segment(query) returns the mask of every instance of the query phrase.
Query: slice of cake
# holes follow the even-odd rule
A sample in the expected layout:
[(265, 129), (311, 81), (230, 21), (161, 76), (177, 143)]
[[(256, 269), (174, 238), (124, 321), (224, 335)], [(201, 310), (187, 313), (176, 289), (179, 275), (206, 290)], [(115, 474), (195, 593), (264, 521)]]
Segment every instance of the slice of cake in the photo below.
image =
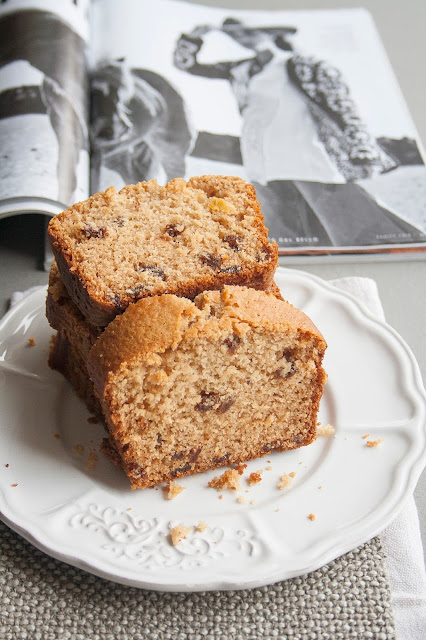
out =
[[(49, 357), (49, 366), (63, 374), (73, 385), (77, 393), (86, 403), (90, 411), (100, 416), (102, 412), (87, 370), (87, 363), (90, 352), (97, 339), (105, 327), (96, 327), (88, 322), (69, 296), (64, 286), (55, 261), (53, 261), (50, 269), (48, 290), (46, 302), (46, 316), (51, 327), (58, 331), (53, 337)], [(282, 300), (279, 288), (274, 282), (268, 290)]]
[(64, 285), (60, 275), (55, 261), (53, 261), (51, 267), (49, 275), (49, 282), (46, 303), (46, 316), (51, 327), (61, 333), (66, 337), (78, 354), (81, 361), (87, 362), (90, 351), (104, 327), (97, 327), (87, 322), (84, 316), (71, 299)]
[(238, 463), (276, 451), (292, 449), (311, 443), (315, 439), (318, 408), (326, 378), (322, 365), (326, 344), (317, 328), (305, 314), (271, 294), (244, 287), (226, 286), (223, 290), (203, 292), (194, 301), (168, 294), (141, 299), (112, 321), (98, 339), (89, 356), (88, 370), (96, 389), (110, 434), (110, 440), (106, 447), (128, 475), (133, 488), (141, 488), (220, 466)]
[(97, 416), (97, 418), (103, 421), (103, 416), (100, 404), (94, 390), (93, 384), (88, 375), (87, 368), (87, 363), (82, 359), (79, 351), (70, 340), (65, 331), (58, 331), (52, 341), (48, 363), (51, 368), (60, 372), (72, 385), (77, 395), (83, 399), (89, 411)]
[(267, 289), (272, 284), (277, 261), (277, 245), (268, 241), (267, 232), (253, 186), (236, 177), (204, 176), (187, 181), (177, 177), (165, 186), (159, 186), (155, 180), (125, 187), (119, 193), (112, 187), (72, 207), (51, 219), (48, 230), (53, 250), (63, 282), (72, 300), (90, 323), (96, 326), (105, 326), (132, 303), (141, 298), (168, 293), (192, 299), (202, 291), (222, 288), (226, 284), (246, 285), (259, 289)]

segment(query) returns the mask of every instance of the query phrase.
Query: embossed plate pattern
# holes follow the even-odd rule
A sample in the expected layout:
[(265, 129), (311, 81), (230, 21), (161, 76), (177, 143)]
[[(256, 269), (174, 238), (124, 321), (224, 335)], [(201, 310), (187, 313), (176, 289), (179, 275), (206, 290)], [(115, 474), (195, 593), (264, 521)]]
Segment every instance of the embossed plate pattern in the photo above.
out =
[[(279, 268), (276, 280), (286, 298), (309, 314), (320, 328), (329, 344), (324, 364), (329, 377), (320, 409), (320, 422), (335, 425), (335, 435), (319, 437), (313, 445), (296, 451), (273, 454), (249, 463), (246, 473), (263, 469), (262, 483), (250, 486), (242, 479), (244, 502), (238, 502), (236, 492), (224, 491), (222, 495), (206, 486), (214, 471), (179, 480), (186, 489), (174, 500), (166, 501), (161, 489), (131, 491), (125, 476), (98, 452), (104, 428), (88, 421), (89, 413), (62, 376), (46, 366), (51, 332), (44, 315), (45, 288), (26, 297), (0, 322), (0, 428), (1, 448), (0, 471), (0, 507), (2, 519), (34, 545), (54, 557), (108, 579), (138, 587), (172, 591), (248, 588), (268, 584), (312, 571), (373, 537), (394, 518), (406, 497), (411, 493), (425, 463), (425, 395), (417, 363), (405, 343), (390, 327), (377, 320), (351, 296), (307, 273)], [(169, 541), (169, 529), (179, 522), (192, 529), (186, 540), (174, 548)], [(295, 472), (289, 487), (281, 491), (276, 487), (280, 475)], [(373, 449), (366, 446), (366, 432), (372, 441), (381, 438), (383, 443)], [(207, 526), (197, 530), (200, 520)]]

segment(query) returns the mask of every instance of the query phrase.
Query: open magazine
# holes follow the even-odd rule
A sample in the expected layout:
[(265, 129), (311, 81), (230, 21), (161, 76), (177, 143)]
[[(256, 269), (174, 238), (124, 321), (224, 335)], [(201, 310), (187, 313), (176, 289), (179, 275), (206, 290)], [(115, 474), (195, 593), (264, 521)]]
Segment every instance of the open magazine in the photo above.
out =
[(329, 254), (419, 252), (426, 249), (426, 169), (418, 136), (369, 13), (362, 9), (291, 11), (245, 11), (201, 6), (173, 0), (2, 0), (0, 11), (0, 216), (32, 211), (54, 214), (97, 191), (155, 178), (162, 184), (175, 177), (207, 174), (238, 175), (255, 185), (269, 232), (283, 255)]

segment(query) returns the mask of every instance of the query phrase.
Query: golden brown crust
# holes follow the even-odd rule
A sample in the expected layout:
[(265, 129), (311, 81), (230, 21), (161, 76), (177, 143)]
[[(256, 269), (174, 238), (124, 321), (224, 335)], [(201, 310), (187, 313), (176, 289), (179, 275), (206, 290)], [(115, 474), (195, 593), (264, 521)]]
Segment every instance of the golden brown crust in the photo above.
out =
[(166, 295), (145, 298), (127, 308), (125, 313), (115, 318), (106, 328), (101, 337), (96, 343), (90, 353), (88, 364), (89, 373), (99, 394), (102, 394), (109, 375), (115, 373), (122, 365), (130, 362), (135, 358), (142, 358), (151, 354), (163, 353), (166, 349), (175, 347), (182, 339), (185, 329), (185, 321), (200, 315), (194, 304), (190, 300), (172, 295)]
[(211, 305), (220, 305), (220, 328), (224, 327), (228, 320), (230, 328), (237, 321), (253, 327), (261, 326), (272, 331), (281, 331), (289, 327), (297, 328), (300, 334), (305, 333), (314, 335), (318, 341), (320, 350), (325, 351), (326, 344), (320, 332), (310, 319), (304, 313), (287, 302), (279, 299), (272, 293), (260, 292), (247, 287), (227, 286), (222, 290), (201, 293), (194, 302), (169, 294), (143, 299), (132, 305), (122, 315), (115, 318), (108, 326), (97, 341), (90, 354), (88, 362), (88, 370), (98, 392), (102, 396), (109, 375), (117, 372), (121, 366), (127, 366), (132, 360), (145, 358), (151, 354), (162, 354), (167, 348), (175, 349), (187, 332), (192, 338), (197, 333), (201, 335), (218, 330), (218, 320), (214, 317), (210, 319)]
[[(277, 262), (278, 248), (276, 244), (268, 242), (267, 232), (254, 187), (239, 178), (216, 176), (202, 176), (188, 180), (176, 179), (164, 187), (157, 186), (156, 180), (127, 186), (117, 194), (114, 187), (94, 195), (84, 202), (78, 203), (52, 219), (48, 229), (54, 255), (65, 286), (74, 302), (87, 319), (94, 325), (104, 326), (131, 303), (142, 297), (170, 293), (192, 299), (202, 291), (221, 288), (226, 284), (245, 285), (260, 289), (271, 287)], [(131, 255), (137, 273), (128, 274), (123, 268), (122, 287), (115, 290), (103, 286), (104, 272), (95, 274), (87, 269), (96, 254), (93, 250), (94, 244), (107, 252), (113, 247), (119, 247), (123, 233), (116, 237), (116, 222), (124, 219), (138, 217), (138, 226), (143, 218), (142, 207), (153, 201), (167, 209), (170, 199), (179, 203), (182, 198), (181, 215), (186, 215), (191, 200), (199, 207), (201, 200), (205, 210), (217, 218), (220, 235), (214, 238), (226, 253), (221, 254), (209, 253), (213, 236), (203, 235), (202, 230), (198, 229), (199, 238), (196, 245), (202, 253), (196, 257), (202, 261), (201, 266), (177, 281), (169, 280), (158, 265), (158, 258), (163, 250), (163, 259), (172, 242), (179, 243), (179, 238), (162, 233), (154, 238), (147, 233), (147, 242), (134, 246), (129, 242), (122, 248)], [(236, 225), (247, 215), (251, 221), (244, 232), (251, 237), (246, 259), (242, 259), (239, 244), (243, 237), (233, 234), (226, 235), (225, 231), (228, 225)], [(157, 277), (158, 281), (147, 286), (143, 278), (150, 269)], [(121, 265), (112, 263), (113, 270), (120, 270)], [(83, 250), (87, 244), (87, 256)]]
[(287, 326), (297, 327), (300, 331), (315, 334), (319, 340), (324, 340), (320, 332), (308, 316), (285, 300), (279, 299), (273, 291), (269, 292), (254, 291), (246, 287), (226, 287), (221, 291), (208, 291), (201, 294), (196, 298), (195, 302), (201, 309), (211, 304), (221, 306), (221, 312), (224, 317), (234, 318), (247, 323), (251, 326), (257, 326), (261, 325), (272, 330), (281, 330)]

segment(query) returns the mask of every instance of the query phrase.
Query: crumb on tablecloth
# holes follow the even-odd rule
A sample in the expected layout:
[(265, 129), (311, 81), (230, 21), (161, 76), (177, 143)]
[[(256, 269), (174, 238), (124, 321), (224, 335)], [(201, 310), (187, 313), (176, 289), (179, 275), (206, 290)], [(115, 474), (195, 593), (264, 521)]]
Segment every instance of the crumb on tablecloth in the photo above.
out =
[(240, 504), (246, 504), (247, 500), (246, 500), (245, 496), (241, 495), (239, 495), (237, 499), (237, 502)]
[(179, 544), (182, 540), (186, 538), (191, 531), (192, 527), (187, 527), (182, 523), (170, 529), (170, 534), (172, 545), (175, 546)]
[(207, 485), (218, 490), (223, 489), (237, 490), (241, 490), (239, 479), (239, 475), (241, 475), (237, 469), (228, 469), (220, 476), (215, 476)]
[(368, 438), (370, 435), (370, 433), (366, 433), (361, 437), (364, 439)]
[(308, 516), (308, 517), (311, 521), (315, 521), (316, 520), (316, 516), (312, 513), (311, 512)]
[(179, 485), (176, 481), (172, 481), (166, 485), (163, 489), (165, 495), (168, 500), (174, 499), (175, 497), (181, 493), (184, 489), (183, 485)]

